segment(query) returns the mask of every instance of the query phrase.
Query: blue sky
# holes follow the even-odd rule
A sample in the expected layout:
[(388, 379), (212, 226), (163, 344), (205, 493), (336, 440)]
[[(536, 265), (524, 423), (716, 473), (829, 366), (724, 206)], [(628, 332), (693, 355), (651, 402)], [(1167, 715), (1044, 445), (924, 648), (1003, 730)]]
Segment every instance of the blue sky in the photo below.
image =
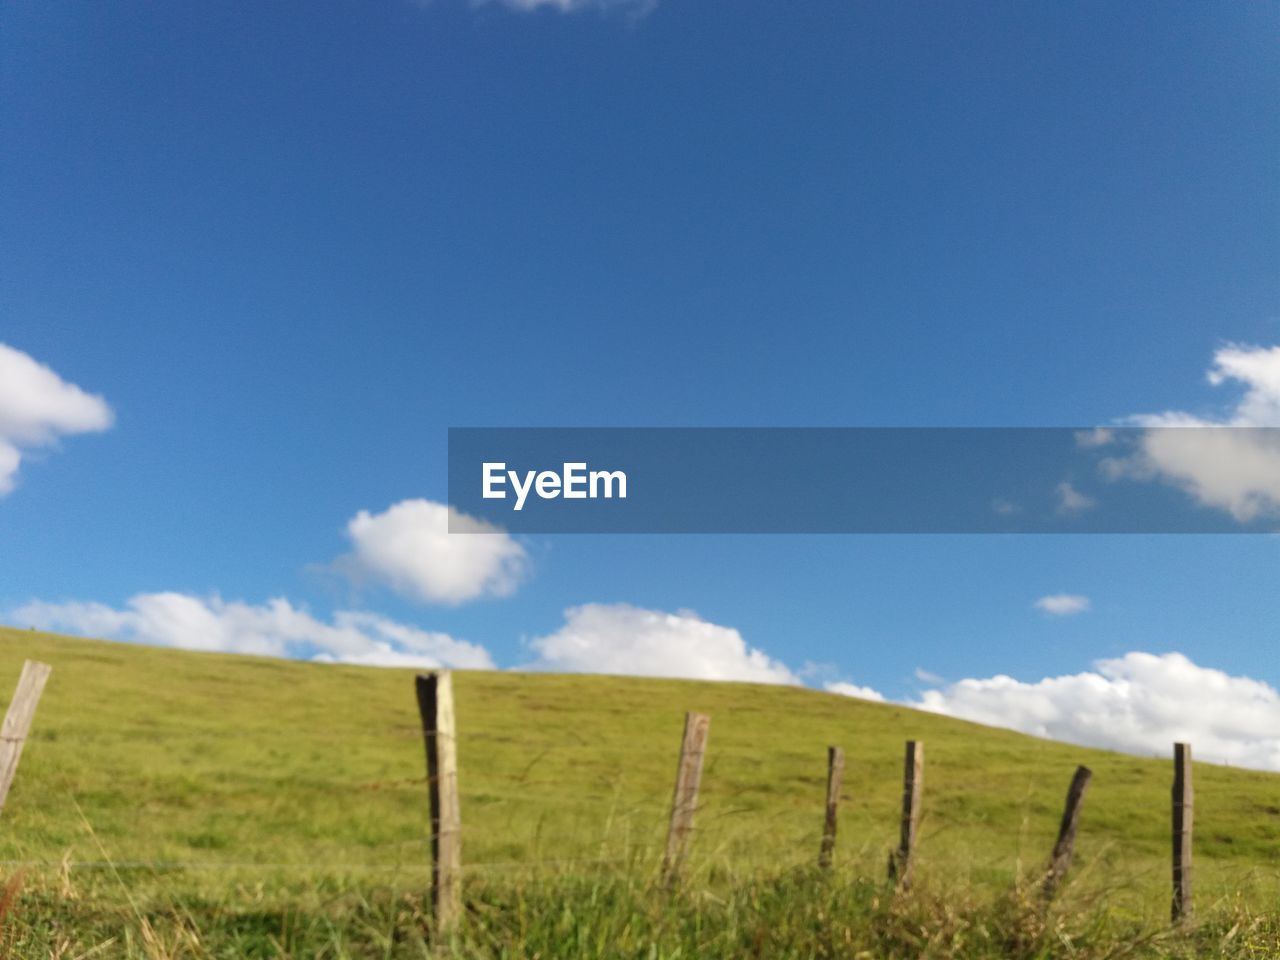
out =
[[(960, 681), (1009, 674), (1030, 685), (1136, 652), (1182, 654), (1199, 667), (1280, 687), (1280, 542), (1274, 537), (852, 537), (538, 536), (518, 540), (509, 579), (461, 602), (426, 598), (360, 553), (347, 524), (407, 500), (444, 500), (448, 426), (1092, 425), (1171, 409), (1226, 423), (1263, 380), (1206, 378), (1224, 349), (1280, 345), (1280, 14), (1274, 4), (897, 4), (414, 2), (309, 3), (6, 4), (0, 19), (0, 340), (108, 405), (111, 427), (87, 418), (24, 440), (13, 490), (0, 499), (0, 608), (12, 623), (41, 603), (43, 625), (181, 644), (129, 606), (131, 597), (169, 593), (256, 608), (277, 597), (324, 625), (346, 610), (468, 641), (502, 667), (539, 662), (564, 669), (654, 663), (689, 672), (684, 653), (739, 641), (814, 686), (844, 681), (910, 700)], [(655, 643), (581, 664), (540, 638), (588, 635), (604, 647), (655, 634)], [(1223, 757), (1280, 766), (1280, 743), (1246, 717), (1239, 738), (1263, 740), (1263, 751)], [(1088, 609), (1057, 616), (1034, 605), (1050, 595), (1088, 597)], [(215, 615), (229, 649), (253, 613)], [(293, 655), (314, 654), (314, 627), (297, 627)], [(442, 570), (469, 564), (432, 539)]]

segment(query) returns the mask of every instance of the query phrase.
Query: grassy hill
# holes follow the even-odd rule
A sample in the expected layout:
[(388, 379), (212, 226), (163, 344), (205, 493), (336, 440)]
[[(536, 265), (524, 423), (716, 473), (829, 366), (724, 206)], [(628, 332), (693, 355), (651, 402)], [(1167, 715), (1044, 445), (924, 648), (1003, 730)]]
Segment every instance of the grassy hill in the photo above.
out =
[[(1040, 869), (1051, 848), (1066, 788), (1077, 762), (1094, 770), (1066, 900), (1137, 932), (1157, 929), (1167, 916), (1170, 761), (1083, 749), (888, 705), (778, 686), (465, 671), (455, 675), (464, 855), (472, 912), (501, 928), (514, 902), (594, 878), (596, 895), (624, 875), (631, 891), (644, 889), (658, 860), (685, 710), (705, 710), (713, 719), (688, 889), (710, 898), (690, 910), (720, 909), (757, 884), (811, 866), (819, 849), (827, 744), (845, 748), (847, 768), (833, 878), (878, 910), (886, 858), (896, 836), (904, 739), (925, 740), (927, 759), (919, 877), (921, 890), (991, 903)], [(313, 955), (288, 946), (288, 925), (388, 924), (386, 956), (403, 948), (404, 903), (417, 903), (429, 877), (424, 762), (411, 673), (162, 650), (0, 628), (0, 698), (6, 703), (25, 657), (54, 665), (0, 829), (0, 860), (25, 871), (27, 892), (16, 910), (22, 943), (37, 943), (20, 906), (47, 911), (76, 949), (111, 941), (101, 955), (178, 956)], [(1196, 895), (1203, 914), (1242, 909), (1269, 926), (1280, 897), (1280, 776), (1199, 763), (1196, 767)], [(189, 919), (241, 936), (242, 918), (262, 935), (218, 954), (219, 934), (184, 932)], [(624, 942), (611, 935), (599, 947), (561, 955), (609, 955)], [(53, 955), (49, 939), (27, 956)], [(523, 946), (479, 955), (522, 955)]]

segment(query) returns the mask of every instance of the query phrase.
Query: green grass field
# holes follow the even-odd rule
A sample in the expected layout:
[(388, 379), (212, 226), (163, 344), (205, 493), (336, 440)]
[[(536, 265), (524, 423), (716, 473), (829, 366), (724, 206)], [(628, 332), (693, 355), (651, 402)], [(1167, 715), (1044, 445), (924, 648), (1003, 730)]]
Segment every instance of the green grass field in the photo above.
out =
[[(0, 829), (4, 872), (23, 888), (3, 903), (7, 955), (24, 957), (459, 956), (545, 957), (924, 956), (1280, 956), (1280, 776), (1203, 764), (1196, 765), (1196, 922), (1185, 932), (1168, 931), (1170, 761), (1084, 749), (886, 705), (787, 687), (480, 671), (455, 674), (468, 917), (452, 945), (426, 946), (423, 901), (429, 875), (424, 759), (411, 673), (142, 648), (0, 628), (0, 697), (7, 701), (24, 658), (54, 665)], [(682, 890), (668, 897), (654, 883), (685, 710), (713, 715), (694, 850)], [(903, 742), (925, 740), (927, 761), (917, 889), (898, 897), (884, 884), (885, 860), (896, 838)], [(1078, 762), (1094, 769), (1072, 875), (1057, 904), (1046, 915), (1027, 893), (1051, 848), (1067, 785)], [(834, 869), (825, 877), (813, 869), (819, 845), (828, 743), (844, 747), (847, 767)]]

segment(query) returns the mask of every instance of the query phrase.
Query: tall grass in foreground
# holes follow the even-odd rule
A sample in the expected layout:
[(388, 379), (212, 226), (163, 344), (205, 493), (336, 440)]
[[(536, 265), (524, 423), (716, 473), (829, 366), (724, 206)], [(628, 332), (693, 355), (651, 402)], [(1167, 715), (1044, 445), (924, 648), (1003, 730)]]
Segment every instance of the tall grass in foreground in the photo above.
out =
[(25, 893), (9, 899), (0, 942), (3, 957), (67, 960), (90, 957), (165, 960), (220, 958), (477, 958), (634, 958), (640, 960), (771, 958), (1099, 958), (1271, 958), (1280, 956), (1280, 913), (1256, 913), (1242, 900), (1206, 905), (1196, 921), (1176, 930), (1152, 917), (1127, 916), (1110, 905), (1105, 890), (1082, 894), (1069, 886), (1058, 903), (1045, 907), (1028, 883), (994, 896), (951, 885), (920, 885), (905, 894), (878, 882), (848, 879), (810, 869), (716, 876), (707, 883), (668, 894), (641, 873), (610, 868), (583, 873), (530, 873), (520, 876), (470, 878), (466, 888), (466, 917), (449, 941), (431, 944), (429, 905), (421, 893), (317, 878), (295, 892), (296, 906), (280, 906), (278, 897), (264, 898), (262, 886), (243, 886), (216, 897), (151, 898), (142, 904), (109, 889), (123, 879), (99, 876), (83, 884), (66, 873), (29, 884)]
[[(0, 960), (320, 958), (644, 958), (959, 958), (1280, 957), (1280, 776), (1207, 764), (1196, 766), (1196, 924), (1169, 931), (1169, 763), (1025, 737), (896, 706), (790, 688), (624, 678), (481, 672), (456, 674), (466, 916), (453, 943), (427, 947), (428, 821), (423, 745), (411, 673), (149, 649), (0, 628), (0, 676), (12, 677), (32, 657), (55, 665), (0, 826), (0, 890), (11, 890), (0, 931)], [(682, 720), (688, 709), (711, 713), (713, 724), (686, 883), (674, 897), (655, 888)], [(923, 739), (929, 751), (915, 891), (896, 897), (880, 880), (899, 827), (904, 739)], [(1068, 780), (1079, 762), (1094, 769), (1073, 868), (1058, 902), (1046, 912), (1028, 895), (1053, 846)], [(813, 870), (821, 834), (828, 744), (845, 747), (846, 773), (833, 868), (825, 878)], [(25, 868), (22, 890), (2, 881)]]

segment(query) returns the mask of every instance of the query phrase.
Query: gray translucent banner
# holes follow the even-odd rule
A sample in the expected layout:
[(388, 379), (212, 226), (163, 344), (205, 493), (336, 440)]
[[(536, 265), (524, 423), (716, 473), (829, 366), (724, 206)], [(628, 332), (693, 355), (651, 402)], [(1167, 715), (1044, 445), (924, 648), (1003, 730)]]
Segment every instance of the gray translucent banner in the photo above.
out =
[(450, 532), (485, 532), (487, 524), (515, 533), (1266, 533), (1280, 531), (1280, 427), (1129, 427), (1107, 428), (453, 428), (448, 431)]

